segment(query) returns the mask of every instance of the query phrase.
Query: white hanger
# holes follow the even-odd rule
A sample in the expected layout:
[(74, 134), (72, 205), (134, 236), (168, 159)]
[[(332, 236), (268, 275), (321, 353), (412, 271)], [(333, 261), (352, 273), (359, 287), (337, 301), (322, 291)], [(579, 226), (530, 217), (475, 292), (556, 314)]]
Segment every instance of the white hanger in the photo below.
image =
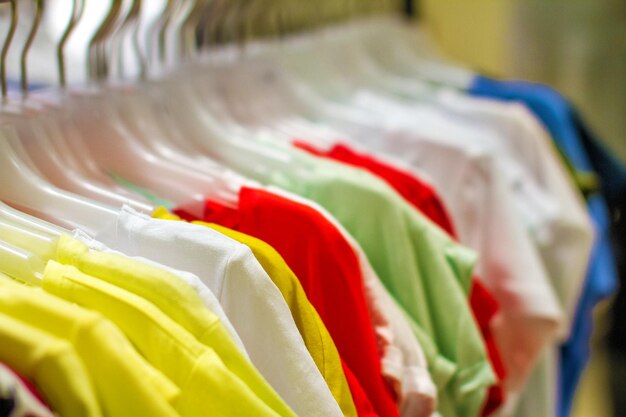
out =
[[(449, 87), (466, 90), (476, 73), (443, 57), (434, 46), (434, 42), (429, 37), (427, 32), (419, 26), (414, 24), (408, 24), (396, 18), (380, 18), (369, 21), (371, 28), (370, 33), (367, 37), (366, 45), (381, 64), (386, 66), (391, 70), (396, 70), (399, 74), (441, 84)], [(385, 36), (381, 37), (382, 32)], [(388, 47), (392, 44), (393, 48)]]
[(205, 101), (203, 94), (211, 82), (211, 75), (205, 75), (208, 71), (206, 67), (194, 71), (203, 71), (203, 76), (193, 76), (189, 74), (188, 79), (163, 89), (163, 104), (169, 108), (169, 120), (175, 125), (207, 156), (224, 164), (249, 177), (256, 178), (266, 178), (277, 169), (290, 169), (292, 160), (291, 156), (277, 149), (272, 149), (232, 133), (222, 120), (218, 120), (210, 109), (209, 101)]
[(40, 219), (17, 210), (0, 201), (0, 220), (8, 223), (52, 237), (58, 237), (64, 233), (68, 233), (69, 231), (53, 224)]
[(168, 122), (168, 118), (157, 116), (158, 104), (150, 100), (141, 89), (127, 91), (121, 91), (115, 97), (111, 96), (117, 108), (126, 110), (120, 114), (123, 118), (122, 122), (132, 133), (132, 137), (140, 143), (145, 151), (155, 159), (160, 167), (176, 167), (190, 177), (186, 182), (188, 186), (194, 186), (196, 190), (205, 197), (209, 196), (231, 206), (237, 203), (239, 190), (246, 181), (233, 173), (229, 174), (228, 169), (208, 158), (202, 156), (189, 140), (182, 136), (180, 130)]
[(91, 232), (97, 231), (106, 225), (113, 223), (117, 217), (117, 210), (96, 202), (59, 189), (55, 187), (36, 174), (28, 165), (23, 162), (26, 158), (15, 133), (14, 129), (5, 127), (0, 130), (0, 200), (14, 204), (24, 208), (44, 213), (63, 223), (86, 229)]
[(88, 178), (78, 169), (76, 164), (72, 161), (71, 148), (51, 139), (54, 134), (61, 135), (53, 120), (44, 121), (41, 118), (15, 124), (20, 131), (20, 138), (23, 142), (25, 149), (33, 163), (45, 178), (55, 185), (68, 191), (117, 207), (127, 204), (140, 211), (149, 212), (154, 209), (149, 204), (141, 202), (137, 198), (108, 189)]
[(1, 219), (0, 220), (0, 234), (4, 242), (11, 244), (33, 253), (43, 259), (50, 259), (54, 257), (56, 245), (58, 238), (36, 230), (24, 228), (23, 226)]
[(42, 259), (35, 255), (33, 253), (0, 240), (0, 272), (12, 278), (34, 286), (40, 286), (42, 281), (45, 265)]

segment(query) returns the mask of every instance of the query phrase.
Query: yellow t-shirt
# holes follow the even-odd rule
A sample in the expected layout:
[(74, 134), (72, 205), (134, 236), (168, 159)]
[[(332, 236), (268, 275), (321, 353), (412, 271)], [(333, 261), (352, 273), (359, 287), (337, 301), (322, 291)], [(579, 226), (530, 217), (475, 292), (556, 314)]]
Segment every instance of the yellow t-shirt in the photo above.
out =
[[(298, 279), (280, 255), (273, 247), (259, 239), (215, 224), (198, 221), (192, 223), (211, 228), (249, 247), (258, 261), (281, 292), (292, 314), (294, 320), (308, 350), (329, 387), (335, 399), (346, 417), (356, 417), (357, 413), (336, 346), (319, 315), (308, 299)], [(182, 220), (177, 216), (170, 213), (164, 208), (158, 208), (152, 215), (156, 218), (170, 220)]]
[(227, 368), (241, 379), (250, 389), (257, 396), (279, 415), (295, 417), (295, 413), (291, 410), (245, 356), (240, 351), (216, 315), (207, 309), (199, 296), (192, 287), (169, 271), (120, 255), (91, 250), (83, 243), (68, 236), (61, 236), (57, 246), (57, 261), (66, 265), (73, 265), (83, 272), (137, 295), (152, 303), (164, 313), (194, 336), (200, 342), (215, 351)]
[[(22, 375), (35, 383), (41, 391), (46, 401), (54, 411), (63, 416), (86, 416), (101, 417), (102, 413), (91, 381), (81, 360), (69, 343), (24, 323), (12, 317), (0, 313), (0, 361), (10, 366)], [(44, 316), (39, 320), (45, 320)]]
[(92, 382), (104, 414), (113, 416), (124, 415), (178, 416), (168, 401), (175, 401), (180, 392), (178, 388), (162, 374), (150, 365), (141, 357), (122, 333), (114, 324), (97, 313), (90, 311), (49, 294), (38, 288), (27, 287), (20, 284), (0, 280), (0, 313), (6, 314), (23, 322), (70, 343), (84, 364)]
[(100, 312), (116, 324), (149, 362), (168, 377), (180, 388), (181, 393), (173, 405), (182, 417), (198, 417), (210, 415), (239, 417), (244, 416), (265, 416), (278, 417), (277, 413), (270, 408), (253, 393), (246, 384), (227, 368), (214, 350), (205, 346), (186, 330), (147, 300), (105, 281), (86, 274), (73, 266), (60, 264), (55, 261), (49, 261), (44, 274), (43, 287), (46, 291), (72, 302)]

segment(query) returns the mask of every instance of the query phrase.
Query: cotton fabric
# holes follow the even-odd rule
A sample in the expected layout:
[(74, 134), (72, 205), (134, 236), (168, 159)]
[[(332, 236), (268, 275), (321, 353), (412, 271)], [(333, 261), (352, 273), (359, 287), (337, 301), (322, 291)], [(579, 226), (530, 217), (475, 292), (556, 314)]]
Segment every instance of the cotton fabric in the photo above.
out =
[(186, 223), (150, 218), (125, 206), (120, 212), (116, 223), (94, 237), (108, 247), (130, 256), (141, 256), (196, 275), (214, 294), (243, 342), (253, 364), (287, 404), (298, 415), (341, 415), (341, 411), (307, 349), (281, 293), (265, 272), (248, 247), (206, 227)]

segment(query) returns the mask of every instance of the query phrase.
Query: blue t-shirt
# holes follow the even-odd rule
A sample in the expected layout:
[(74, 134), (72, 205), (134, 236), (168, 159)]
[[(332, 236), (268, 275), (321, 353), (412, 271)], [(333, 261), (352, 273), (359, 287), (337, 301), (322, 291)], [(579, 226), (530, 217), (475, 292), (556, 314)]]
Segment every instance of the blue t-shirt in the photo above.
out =
[[(580, 300), (575, 315), (569, 340), (560, 347), (560, 357), (558, 417), (569, 417), (573, 399), (578, 383), (589, 357), (589, 343), (592, 331), (592, 310), (598, 302), (613, 294), (617, 287), (618, 277), (610, 237), (610, 215), (604, 196), (599, 193), (594, 193), (588, 197), (588, 210), (596, 228), (597, 238), (594, 244), (591, 261)], [(521, 81), (500, 81), (478, 76), (473, 81), (469, 90), (472, 95), (522, 103), (526, 105), (544, 125), (551, 135), (556, 144), (579, 171), (588, 172), (596, 171), (588, 155), (578, 128), (578, 121), (572, 107), (562, 95), (547, 86)]]

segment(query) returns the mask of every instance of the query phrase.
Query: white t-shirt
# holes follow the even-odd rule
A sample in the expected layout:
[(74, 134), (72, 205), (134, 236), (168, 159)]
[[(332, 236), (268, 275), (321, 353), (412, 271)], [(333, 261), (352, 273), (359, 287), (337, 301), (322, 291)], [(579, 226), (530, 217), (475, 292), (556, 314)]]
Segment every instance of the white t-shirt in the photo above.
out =
[(212, 229), (189, 223), (155, 219), (138, 213), (128, 206), (120, 211), (117, 221), (94, 237), (102, 243), (129, 256), (140, 256), (183, 271), (188, 271), (199, 277), (218, 299), (225, 313), (243, 342), (253, 364), (276, 391), (298, 415), (314, 417), (327, 416), (342, 416), (342, 412), (309, 353), (292, 317), (289, 309), (280, 292), (258, 262), (248, 247), (227, 237)]

